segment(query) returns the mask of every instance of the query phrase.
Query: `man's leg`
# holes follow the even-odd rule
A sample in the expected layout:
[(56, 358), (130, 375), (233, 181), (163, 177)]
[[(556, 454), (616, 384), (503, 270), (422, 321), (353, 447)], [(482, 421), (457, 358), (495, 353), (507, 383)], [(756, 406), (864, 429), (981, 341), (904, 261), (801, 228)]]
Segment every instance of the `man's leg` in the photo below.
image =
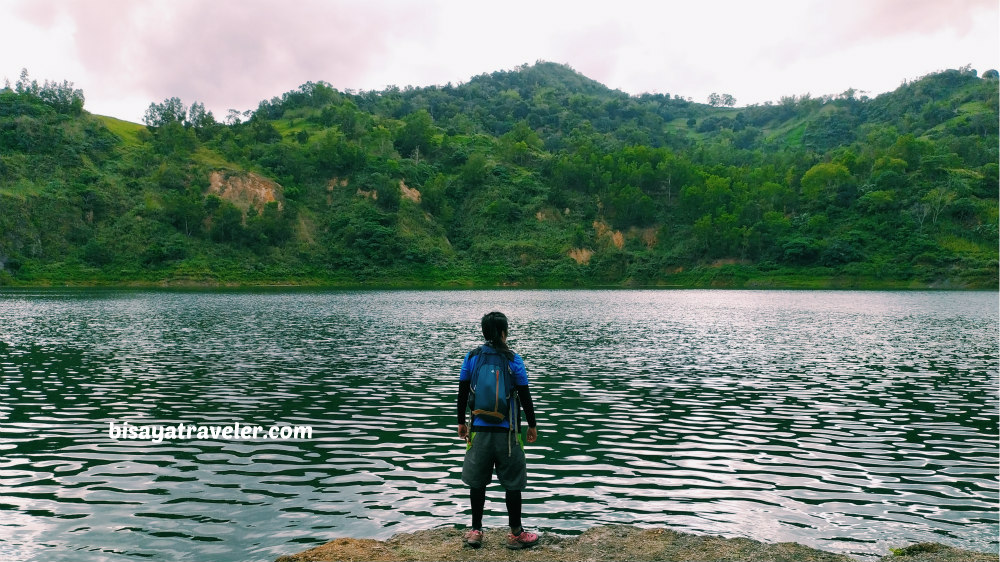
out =
[(522, 529), (521, 519), (522, 505), (522, 495), (520, 490), (507, 490), (505, 498), (511, 532), (512, 534), (517, 535), (521, 533)]
[(506, 491), (505, 501), (508, 512), (511, 533), (508, 537), (507, 548), (514, 549), (527, 548), (536, 545), (539, 539), (537, 534), (524, 531), (521, 524), (522, 502), (522, 491), (526, 486), (527, 480), (525, 455), (520, 443), (511, 443), (515, 436), (507, 436), (508, 442), (502, 444), (504, 450), (498, 455), (497, 468), (497, 474)]
[(479, 548), (482, 544), (483, 536), (482, 527), (486, 495), (486, 488), (492, 477), (493, 461), (490, 455), (490, 451), (484, 445), (483, 441), (488, 439), (481, 434), (472, 433), (471, 442), (467, 449), (463, 465), (462, 480), (469, 488), (469, 494), (472, 513), (472, 528), (464, 534), (464, 543), (473, 548)]
[(470, 499), (472, 511), (472, 529), (477, 530), (481, 530), (484, 513), (484, 509), (486, 497), (486, 488), (470, 488)]

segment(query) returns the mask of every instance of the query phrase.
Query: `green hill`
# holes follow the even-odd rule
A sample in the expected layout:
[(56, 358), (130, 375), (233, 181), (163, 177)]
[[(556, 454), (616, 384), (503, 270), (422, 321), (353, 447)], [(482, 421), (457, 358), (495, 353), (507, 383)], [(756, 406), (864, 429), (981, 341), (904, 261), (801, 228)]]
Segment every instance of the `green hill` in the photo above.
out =
[(606, 87), (560, 64), (543, 63), (477, 76), (460, 85), (343, 93), (324, 83), (310, 83), (265, 102), (249, 115), (231, 114), (223, 124), (196, 102), (190, 108), (175, 98), (151, 105), (144, 126), (84, 112), (83, 93), (67, 84), (20, 82), (0, 94), (0, 284), (297, 284), (397, 286), (581, 286), (997, 288), (998, 276), (998, 85), (996, 71), (948, 70), (926, 76), (873, 99), (848, 91), (838, 96), (782, 98), (779, 102), (745, 107), (701, 104), (670, 94), (632, 96)]

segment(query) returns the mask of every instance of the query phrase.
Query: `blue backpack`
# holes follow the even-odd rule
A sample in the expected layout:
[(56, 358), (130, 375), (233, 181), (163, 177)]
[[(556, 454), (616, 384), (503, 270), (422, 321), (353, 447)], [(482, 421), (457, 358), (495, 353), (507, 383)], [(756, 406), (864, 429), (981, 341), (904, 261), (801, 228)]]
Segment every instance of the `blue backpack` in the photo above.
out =
[(473, 415), (473, 423), (477, 416), (488, 423), (498, 424), (512, 419), (515, 405), (513, 376), (510, 370), (507, 356), (498, 352), (487, 346), (483, 346), (470, 353), (470, 357), (478, 357), (471, 375), (469, 404)]

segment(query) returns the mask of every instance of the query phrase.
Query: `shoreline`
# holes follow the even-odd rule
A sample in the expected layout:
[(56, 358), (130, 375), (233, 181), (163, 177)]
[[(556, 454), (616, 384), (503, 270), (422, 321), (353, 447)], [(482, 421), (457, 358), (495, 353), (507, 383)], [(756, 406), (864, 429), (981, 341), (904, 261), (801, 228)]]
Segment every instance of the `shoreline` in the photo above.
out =
[[(475, 550), (462, 545), (463, 528), (449, 526), (398, 534), (386, 540), (339, 538), (301, 552), (277, 558), (276, 562), (349, 562), (492, 561), (588, 561), (599, 562), (619, 560), (673, 562), (859, 562), (855, 557), (829, 552), (794, 543), (764, 543), (751, 539), (696, 535), (663, 528), (642, 528), (630, 525), (594, 526), (578, 535), (570, 536), (542, 532), (542, 541), (533, 548), (518, 551), (505, 548), (506, 528), (486, 528), (483, 547)], [(950, 547), (936, 543), (922, 543), (913, 545), (903, 545), (879, 558), (877, 562), (998, 562), (1000, 556)]]
[(0, 291), (9, 290), (59, 289), (156, 290), (335, 290), (354, 291), (377, 290), (410, 290), (433, 291), (468, 290), (613, 290), (636, 291), (646, 290), (669, 291), (701, 290), (724, 291), (730, 290), (757, 291), (827, 291), (844, 292), (848, 291), (953, 292), (997, 292), (999, 288), (990, 286), (922, 284), (911, 282), (863, 283), (835, 283), (831, 282), (758, 284), (754, 283), (725, 285), (692, 283), (688, 284), (600, 284), (494, 283), (472, 282), (437, 283), (336, 282), (312, 280), (297, 281), (279, 280), (258, 282), (213, 280), (209, 281), (180, 280), (162, 281), (53, 281), (49, 280), (21, 283), (4, 283), (0, 279)]
[(805, 290), (995, 291), (1000, 289), (1000, 277), (957, 272), (951, 275), (903, 277), (856, 275), (827, 270), (810, 269), (769, 271), (750, 266), (696, 266), (679, 273), (655, 277), (637, 277), (600, 278), (581, 275), (573, 278), (543, 275), (523, 275), (511, 272), (457, 270), (452, 268), (388, 269), (372, 272), (319, 271), (312, 269), (269, 269), (252, 274), (227, 268), (198, 271), (142, 271), (112, 272), (89, 269), (41, 270), (35, 271), (23, 267), (18, 275), (5, 271), (0, 261), (0, 288), (85, 287), (137, 288), (238, 288), (271, 287), (335, 289), (552, 289), (651, 289), (672, 290), (681, 289)]

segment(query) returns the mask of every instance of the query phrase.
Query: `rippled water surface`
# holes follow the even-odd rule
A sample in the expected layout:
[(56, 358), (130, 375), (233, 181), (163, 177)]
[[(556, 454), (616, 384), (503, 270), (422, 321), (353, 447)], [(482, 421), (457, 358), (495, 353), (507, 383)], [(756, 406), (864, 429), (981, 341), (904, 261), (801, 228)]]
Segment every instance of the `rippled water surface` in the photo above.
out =
[[(998, 529), (998, 298), (996, 293), (788, 292), (693, 291), (225, 292), (48, 290), (0, 292), (0, 560), (270, 560), (340, 536), (385, 538), (399, 532), (467, 522), (467, 493), (459, 479), (463, 445), (453, 433), (458, 370), (464, 353), (479, 343), (478, 319), (493, 308), (511, 317), (511, 345), (526, 359), (539, 418), (540, 440), (528, 449), (530, 484), (525, 496), (526, 524), (544, 531), (570, 534), (600, 523), (627, 523), (770, 541), (794, 541), (863, 558), (912, 542), (931, 541), (996, 553)], [(292, 441), (197, 439), (146, 441), (110, 439), (109, 423), (206, 424), (310, 425), (314, 436)], [(486, 525), (505, 525), (502, 493), (495, 483), (488, 496)]]

